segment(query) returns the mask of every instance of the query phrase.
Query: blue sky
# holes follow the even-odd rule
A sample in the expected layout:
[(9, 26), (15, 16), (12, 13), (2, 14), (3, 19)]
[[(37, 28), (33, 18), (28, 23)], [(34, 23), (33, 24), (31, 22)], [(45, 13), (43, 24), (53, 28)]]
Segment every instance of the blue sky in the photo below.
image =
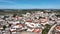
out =
[(0, 0), (0, 9), (37, 9), (35, 8), (40, 9), (60, 9), (60, 0)]

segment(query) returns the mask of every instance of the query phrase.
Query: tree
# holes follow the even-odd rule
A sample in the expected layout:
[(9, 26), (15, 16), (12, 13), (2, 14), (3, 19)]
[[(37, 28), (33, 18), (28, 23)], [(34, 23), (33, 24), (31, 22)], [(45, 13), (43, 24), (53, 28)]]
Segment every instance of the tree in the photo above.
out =
[(7, 28), (4, 24), (3, 29), (4, 30)]
[(47, 24), (45, 25), (46, 27), (42, 32), (42, 34), (47, 34), (49, 30), (51, 27), (51, 26)]

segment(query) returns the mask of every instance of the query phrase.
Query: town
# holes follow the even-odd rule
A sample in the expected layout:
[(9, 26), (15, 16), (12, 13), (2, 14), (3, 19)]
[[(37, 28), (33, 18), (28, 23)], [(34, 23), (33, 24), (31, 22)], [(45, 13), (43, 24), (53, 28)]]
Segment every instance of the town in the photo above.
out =
[(36, 11), (31, 13), (27, 12), (25, 14), (21, 14), (21, 16), (20, 16), (16, 14), (8, 15), (10, 14), (4, 15), (0, 15), (0, 34), (60, 34), (60, 18), (56, 13), (46, 10), (46, 12), (42, 11)]

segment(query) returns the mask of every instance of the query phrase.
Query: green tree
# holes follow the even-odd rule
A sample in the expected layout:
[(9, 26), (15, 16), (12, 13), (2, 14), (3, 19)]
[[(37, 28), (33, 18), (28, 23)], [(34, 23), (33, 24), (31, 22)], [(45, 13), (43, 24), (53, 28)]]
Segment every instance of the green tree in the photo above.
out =
[(4, 24), (3, 29), (4, 30), (7, 28)]

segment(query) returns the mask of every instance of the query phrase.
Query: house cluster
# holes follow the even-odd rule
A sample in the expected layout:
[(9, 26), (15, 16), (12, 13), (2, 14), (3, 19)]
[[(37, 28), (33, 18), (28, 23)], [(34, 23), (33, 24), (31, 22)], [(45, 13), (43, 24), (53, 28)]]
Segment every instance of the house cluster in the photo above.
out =
[(52, 34), (60, 34), (60, 24), (57, 24), (54, 28), (52, 32)]
[[(56, 23), (57, 21), (55, 20), (58, 20), (55, 14), (56, 13), (43, 12), (38, 11), (38, 12), (33, 13), (29, 13), (27, 12), (26, 14), (22, 14), (22, 17), (17, 15), (14, 15), (10, 16), (11, 15), (0, 16), (0, 33), (7, 34), (15, 34), (16, 33), (17, 34), (24, 31), (33, 32), (35, 33), (42, 34), (43, 29), (44, 29), (46, 24), (52, 25)], [(59, 31), (60, 27), (60, 26), (56, 26), (57, 28), (56, 27), (57, 31)]]

